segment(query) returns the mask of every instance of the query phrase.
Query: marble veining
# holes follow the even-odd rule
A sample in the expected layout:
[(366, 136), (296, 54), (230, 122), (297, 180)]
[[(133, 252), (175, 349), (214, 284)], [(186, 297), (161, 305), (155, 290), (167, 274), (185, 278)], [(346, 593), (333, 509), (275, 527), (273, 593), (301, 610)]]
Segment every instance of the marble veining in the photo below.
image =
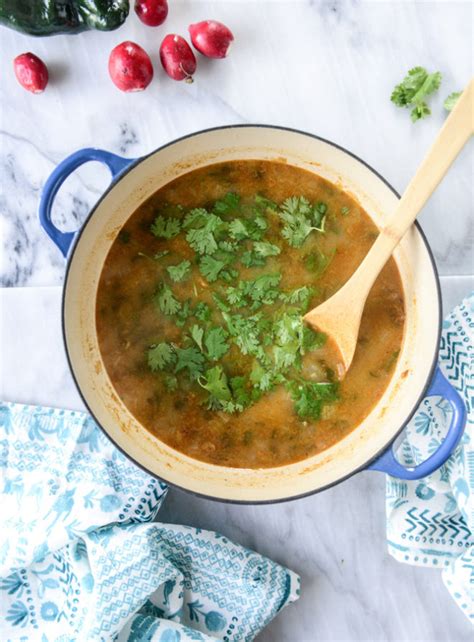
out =
[[(261, 122), (299, 128), (333, 140), (362, 157), (402, 191), (445, 118), (442, 103), (447, 94), (462, 87), (472, 74), (472, 4), (468, 2), (387, 2), (348, 0), (185, 2), (174, 0), (165, 27), (147, 30), (132, 13), (125, 26), (117, 32), (35, 39), (1, 29), (0, 136), (0, 284), (7, 287), (0, 291), (0, 399), (83, 409), (66, 363), (60, 332), (60, 286), (64, 273), (64, 260), (37, 224), (37, 204), (43, 183), (59, 161), (80, 147), (97, 146), (128, 157), (138, 157), (175, 138), (202, 128), (225, 124)], [(437, 572), (398, 564), (386, 553), (383, 475), (365, 472), (326, 492), (297, 502), (268, 506), (237, 506), (207, 501), (172, 490), (159, 518), (215, 529), (291, 567), (302, 575), (302, 597), (261, 633), (260, 642), (413, 641), (466, 642), (471, 639), (470, 625), (449, 597)], [(465, 149), (420, 217), (441, 273), (445, 313), (472, 288), (473, 256), (472, 175), (473, 149)], [(198, 60), (199, 67), (193, 86), (168, 80), (159, 66), (158, 51), (160, 38), (167, 32), (186, 33), (187, 24), (206, 18), (220, 19), (233, 29), (236, 39), (227, 61)], [(67, 180), (57, 197), (53, 218), (62, 229), (77, 229), (110, 180), (106, 168), (90, 162)], [(150, 52), (157, 77), (145, 93), (122, 95), (107, 76), (107, 56), (112, 47), (126, 39), (136, 40)], [(443, 73), (443, 86), (432, 102), (433, 115), (425, 121), (412, 126), (408, 113), (394, 107), (389, 100), (391, 89), (411, 66), (419, 64)], [(8, 60), (29, 49), (43, 58), (51, 69), (51, 84), (43, 95), (33, 97), (16, 84)]]

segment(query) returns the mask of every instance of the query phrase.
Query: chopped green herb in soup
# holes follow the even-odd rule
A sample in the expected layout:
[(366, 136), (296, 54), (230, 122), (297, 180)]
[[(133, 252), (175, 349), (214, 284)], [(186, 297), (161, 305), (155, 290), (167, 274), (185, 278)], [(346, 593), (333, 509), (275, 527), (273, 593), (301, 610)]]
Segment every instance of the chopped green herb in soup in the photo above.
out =
[(312, 331), (301, 319), (305, 312), (333, 294), (352, 275), (378, 234), (376, 227), (353, 198), (319, 176), (284, 163), (248, 160), (217, 164), (188, 173), (159, 190), (133, 214), (114, 242), (102, 270), (97, 299), (97, 327), (102, 356), (111, 381), (129, 410), (147, 429), (169, 445), (194, 458), (225, 466), (254, 468), (284, 465), (319, 453), (347, 435), (365, 418), (383, 393), (395, 368), (402, 340), (404, 324), (404, 305), (400, 279), (394, 260), (390, 260), (373, 286), (362, 320), (359, 341), (353, 364), (346, 377), (339, 382), (340, 365), (338, 352), (324, 334)]

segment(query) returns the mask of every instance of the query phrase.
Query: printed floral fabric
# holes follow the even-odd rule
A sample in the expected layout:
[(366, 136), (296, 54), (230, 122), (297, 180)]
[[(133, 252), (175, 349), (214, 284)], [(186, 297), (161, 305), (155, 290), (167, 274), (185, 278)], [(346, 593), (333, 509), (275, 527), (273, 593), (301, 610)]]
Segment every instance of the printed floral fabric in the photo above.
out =
[[(387, 476), (386, 498), (388, 550), (399, 561), (411, 564), (443, 569), (442, 578), (452, 596), (468, 618), (474, 621), (474, 385), (473, 375), (474, 355), (474, 294), (456, 308), (444, 322), (439, 356), (441, 369), (464, 399), (468, 413), (465, 432), (458, 447), (444, 466), (427, 478), (419, 481), (402, 481)], [(449, 402), (439, 397), (426, 397), (408, 426), (397, 453), (400, 462), (411, 467), (424, 460), (437, 449), (448, 427), (452, 411)]]
[(292, 572), (218, 534), (188, 527), (152, 522), (167, 492), (166, 486), (142, 471), (117, 450), (88, 416), (81, 413), (4, 403), (0, 405), (0, 498), (2, 510), (2, 528), (0, 532), (0, 637), (1, 641), (80, 642), (176, 642), (220, 640), (234, 642), (251, 640), (285, 605), (298, 598), (299, 578)]

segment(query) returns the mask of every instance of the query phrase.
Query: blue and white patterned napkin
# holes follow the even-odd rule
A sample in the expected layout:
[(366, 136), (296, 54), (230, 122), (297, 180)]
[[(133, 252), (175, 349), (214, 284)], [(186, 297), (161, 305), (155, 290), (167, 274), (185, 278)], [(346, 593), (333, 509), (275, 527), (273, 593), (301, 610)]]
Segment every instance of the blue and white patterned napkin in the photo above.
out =
[(2, 525), (0, 532), (0, 637), (1, 641), (80, 642), (177, 642), (222, 640), (226, 642), (250, 641), (287, 604), (297, 599), (299, 592), (299, 578), (292, 572), (264, 557), (233, 543), (219, 534), (185, 526), (151, 523), (167, 492), (166, 486), (142, 471), (117, 450), (88, 416), (82, 413), (5, 403), (0, 406), (0, 493)]
[[(474, 621), (474, 381), (474, 295), (455, 309), (444, 322), (439, 357), (442, 371), (464, 399), (468, 412), (466, 429), (460, 444), (445, 465), (425, 480), (405, 482), (387, 476), (386, 497), (388, 549), (391, 555), (399, 561), (415, 565), (443, 569), (442, 577), (450, 593), (468, 618)], [(409, 423), (397, 455), (400, 461), (409, 467), (420, 463), (436, 450), (449, 425), (451, 406), (445, 399), (432, 397), (424, 399), (413, 419)]]

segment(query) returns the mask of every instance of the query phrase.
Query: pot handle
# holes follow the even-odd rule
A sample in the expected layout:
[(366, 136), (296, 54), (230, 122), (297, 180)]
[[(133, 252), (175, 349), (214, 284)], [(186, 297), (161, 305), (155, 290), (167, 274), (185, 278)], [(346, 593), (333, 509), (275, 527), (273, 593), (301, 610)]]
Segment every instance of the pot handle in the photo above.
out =
[(450, 425), (445, 438), (435, 453), (430, 456), (427, 460), (412, 468), (407, 468), (396, 460), (393, 452), (392, 445), (366, 469), (384, 472), (394, 477), (405, 480), (415, 480), (428, 476), (444, 464), (451, 455), (463, 434), (466, 420), (466, 412), (465, 405), (460, 395), (442, 373), (438, 366), (426, 396), (441, 396), (451, 404), (453, 411)]
[(128, 159), (103, 150), (92, 148), (84, 148), (72, 154), (66, 158), (56, 167), (47, 180), (42, 191), (39, 207), (39, 215), (40, 223), (48, 235), (61, 251), (64, 257), (66, 257), (77, 231), (73, 232), (64, 232), (58, 229), (52, 221), (51, 216), (52, 205), (59, 189), (68, 176), (81, 165), (89, 161), (97, 161), (106, 164), (112, 174), (112, 182), (132, 163), (138, 159)]

